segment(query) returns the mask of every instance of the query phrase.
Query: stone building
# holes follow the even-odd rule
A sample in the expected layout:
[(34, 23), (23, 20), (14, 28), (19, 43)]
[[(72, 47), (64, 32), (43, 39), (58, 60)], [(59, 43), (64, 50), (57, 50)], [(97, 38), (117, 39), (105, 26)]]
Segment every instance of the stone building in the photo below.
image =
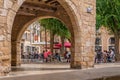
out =
[(100, 28), (100, 29), (96, 31), (96, 43), (95, 41), (96, 46), (95, 46), (97, 51), (97, 49), (100, 49), (103, 51), (105, 50), (109, 51), (110, 49), (114, 49), (115, 43), (115, 39), (113, 34), (111, 33), (110, 32), (107, 28), (103, 27)]
[(71, 41), (72, 43), (71, 52), (72, 50), (72, 57), (70, 67), (73, 68), (84, 68), (93, 67), (94, 65), (94, 60), (95, 34), (95, 24), (96, 4), (96, 0), (0, 0), (0, 75), (4, 75), (10, 72), (11, 66), (18, 66), (21, 64), (20, 57), (20, 41), (22, 36), (28, 25), (37, 20), (41, 18), (41, 19), (46, 18), (56, 18), (63, 22), (67, 26), (70, 31), (72, 35)]
[(22, 36), (21, 41), (21, 54), (28, 53), (30, 53), (38, 51), (40, 54), (44, 49), (45, 51), (45, 36), (47, 37), (47, 45), (50, 46), (50, 33), (47, 31), (46, 35), (45, 35), (45, 31), (43, 27), (42, 27), (38, 21), (36, 21), (34, 22), (27, 27), (29, 28), (27, 28)]
[[(35, 22), (31, 24), (24, 33), (22, 37), (21, 46), (21, 48), (22, 46), (24, 50), (23, 51), (28, 53), (29, 52), (31, 51), (31, 47), (32, 47), (32, 51), (35, 51), (36, 47), (40, 53), (45, 49), (45, 42), (44, 44), (45, 40), (45, 33), (44, 35), (45, 31), (43, 30), (42, 29), (41, 35), (37, 34), (38, 38), (36, 42), (35, 40), (35, 36), (33, 34), (37, 31), (33, 31), (33, 27), (32, 29), (30, 28), (35, 26), (36, 23), (36, 26), (40, 27), (40, 24), (37, 22)], [(102, 51), (106, 50), (109, 51), (110, 49), (114, 49), (115, 44), (115, 40), (114, 35), (110, 33), (108, 29), (104, 27), (101, 27), (100, 29), (96, 31), (96, 39), (95, 46), (95, 50), (101, 49)], [(56, 42), (61, 43), (60, 38), (57, 36), (55, 36), (55, 41), (53, 42)], [(50, 41), (50, 37), (48, 34), (50, 34), (50, 33), (47, 34), (47, 40), (48, 42), (47, 43), (51, 42)], [(22, 51), (21, 49), (21, 53), (23, 53)], [(24, 48), (23, 46), (24, 43)], [(48, 46), (50, 46), (49, 44)], [(69, 52), (69, 49), (68, 50)]]
[[(21, 54), (29, 53), (33, 52), (37, 49), (38, 52), (40, 48), (40, 46), (36, 46), (32, 44), (35, 43), (40, 42), (40, 40), (38, 32), (40, 32), (40, 25), (37, 21), (35, 22), (28, 26), (28, 27), (25, 31), (21, 39)], [(36, 26), (37, 26), (37, 27), (36, 28)]]
[[(29, 25), (28, 28), (27, 28), (22, 36), (21, 41), (21, 54), (23, 55), (27, 53), (27, 54), (30, 53), (37, 52), (42, 53), (44, 49), (45, 52), (46, 46), (45, 48), (46, 44), (45, 38), (46, 36), (47, 42), (47, 50), (51, 49), (50, 48), (50, 33), (51, 32), (47, 31), (45, 36), (45, 29), (46, 28), (44, 28), (40, 25), (39, 21), (40, 20), (36, 21)], [(61, 44), (60, 46), (61, 42), (61, 39), (59, 35), (55, 35), (54, 38), (54, 44), (53, 48), (54, 48), (53, 52), (55, 53), (55, 51), (60, 52), (60, 50)], [(70, 48), (68, 44), (68, 46), (66, 45), (65, 49), (66, 51), (70, 51)], [(66, 40), (65, 38), (64, 42), (67, 43), (67, 42), (70, 43), (67, 38)], [(58, 44), (59, 44), (59, 46), (54, 46)]]

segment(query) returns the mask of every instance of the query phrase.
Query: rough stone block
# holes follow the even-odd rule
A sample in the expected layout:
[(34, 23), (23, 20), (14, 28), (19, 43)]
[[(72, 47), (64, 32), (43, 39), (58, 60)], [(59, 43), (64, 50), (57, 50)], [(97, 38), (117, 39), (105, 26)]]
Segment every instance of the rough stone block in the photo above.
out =
[(7, 16), (8, 10), (1, 8), (0, 9), (0, 16)]
[(3, 7), (3, 0), (0, 0), (0, 7)]
[(87, 62), (81, 62), (81, 66), (87, 66)]
[[(4, 24), (3, 23), (5, 24), (7, 20), (6, 17), (2, 16), (0, 16), (0, 24)], [(1, 14), (0, 13), (0, 15), (1, 15)]]
[(89, 57), (83, 57), (83, 61), (87, 62), (88, 61), (90, 60)]
[(92, 61), (88, 62), (87, 61), (88, 67), (94, 67), (94, 61), (90, 62)]
[(11, 0), (4, 0), (4, 8), (6, 9), (10, 9), (12, 7), (13, 3)]

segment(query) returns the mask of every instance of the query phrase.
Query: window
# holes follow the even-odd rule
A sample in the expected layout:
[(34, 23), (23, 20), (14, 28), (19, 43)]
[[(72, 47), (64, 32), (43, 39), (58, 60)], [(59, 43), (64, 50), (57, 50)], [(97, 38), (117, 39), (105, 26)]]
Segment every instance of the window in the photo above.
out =
[(101, 43), (101, 39), (100, 38), (96, 38), (95, 44), (98, 45), (102, 44)]
[(115, 44), (115, 38), (113, 37), (112, 36), (109, 40), (110, 45), (111, 44)]
[(115, 48), (115, 46), (110, 46), (108, 47), (110, 51), (111, 49), (114, 50)]
[(95, 46), (95, 51), (100, 50), (102, 50), (102, 46)]
[(26, 51), (27, 53), (31, 52), (31, 47), (30, 46), (26, 46)]

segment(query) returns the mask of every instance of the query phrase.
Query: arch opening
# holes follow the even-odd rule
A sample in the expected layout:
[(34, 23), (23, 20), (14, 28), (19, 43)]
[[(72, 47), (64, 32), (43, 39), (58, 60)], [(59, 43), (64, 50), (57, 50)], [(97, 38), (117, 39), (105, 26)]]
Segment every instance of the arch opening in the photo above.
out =
[[(40, 63), (45, 63), (45, 61), (49, 62), (52, 63), (50, 62), (55, 62), (70, 63), (70, 54), (68, 53), (71, 53), (70, 46), (71, 48), (71, 35), (69, 31), (63, 23), (57, 19), (53, 18), (43, 18), (40, 20), (38, 20), (30, 24), (24, 32), (23, 34), (22, 32), (22, 38), (17, 40), (17, 42), (21, 42), (18, 44), (22, 44), (17, 46), (19, 48), (21, 48), (20, 52), (16, 52), (21, 54), (21, 60), (18, 64), (20, 65), (22, 63), (20, 63), (21, 61), (26, 63), (36, 63), (36, 61)], [(45, 55), (48, 52), (50, 52), (50, 54), (48, 54), (46, 59), (44, 59)], [(20, 57), (19, 55), (18, 60)], [(44, 27), (46, 26), (47, 28)], [(46, 51), (47, 49), (47, 52), (45, 52)], [(62, 45), (63, 43), (63, 47)], [(44, 50), (44, 53), (43, 52)]]
[[(36, 2), (33, 1), (27, 0), (24, 2), (23, 3), (17, 12), (15, 18), (12, 29), (11, 43), (12, 47), (11, 52), (12, 53), (11, 56), (12, 56), (11, 59), (12, 60), (11, 63), (12, 66), (17, 66), (21, 64), (20, 58), (21, 54), (20, 51), (21, 53), (20, 44), (20, 39), (22, 36), (22, 35), (27, 28), (29, 24), (30, 24), (36, 20), (42, 18), (56, 18), (60, 20), (65, 24), (66, 24), (67, 27), (71, 33), (72, 38), (71, 39), (72, 49), (71, 49), (73, 54), (74, 52), (75, 54), (74, 49), (74, 44), (75, 46), (74, 42), (75, 44), (74, 40), (75, 42), (74, 37), (74, 31), (73, 26), (77, 26), (76, 27), (78, 26), (74, 24), (76, 23), (75, 21), (73, 22), (71, 21), (70, 16), (65, 9), (60, 3), (62, 3), (65, 1), (61, 2), (63, 1), (58, 2), (60, 1), (55, 2), (55, 4), (49, 3), (45, 1), (46, 2), (41, 1), (43, 2), (38, 2), (34, 1)], [(34, 2), (33, 3), (33, 4), (30, 3)], [(73, 56), (74, 58), (74, 53)], [(65, 3), (67, 3), (66, 1)], [(66, 6), (68, 6), (67, 4)]]

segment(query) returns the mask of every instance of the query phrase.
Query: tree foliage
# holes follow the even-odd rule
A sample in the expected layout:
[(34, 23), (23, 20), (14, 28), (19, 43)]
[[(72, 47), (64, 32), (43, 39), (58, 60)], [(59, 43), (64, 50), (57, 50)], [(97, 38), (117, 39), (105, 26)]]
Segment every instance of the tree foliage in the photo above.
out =
[(115, 47), (116, 59), (119, 60), (120, 60), (120, 57), (118, 56), (119, 54), (119, 39), (120, 25), (120, 0), (97, 0), (97, 8), (96, 23), (96, 28), (98, 29), (102, 26), (106, 27), (114, 34), (115, 38)]
[(65, 25), (60, 21), (58, 19), (52, 18), (48, 18), (46, 19), (42, 19), (41, 18), (40, 23), (43, 27), (47, 27), (45, 28), (50, 31), (54, 34), (59, 36), (63, 36), (68, 39), (70, 39), (71, 36), (69, 31)]
[(61, 53), (65, 52), (64, 51), (64, 40), (65, 38), (70, 40), (71, 35), (69, 31), (65, 25), (60, 21), (58, 19), (52, 18), (46, 18), (48, 19), (44, 19), (40, 20), (40, 24), (49, 31), (50, 31), (50, 42), (51, 46), (50, 44), (51, 50), (52, 53), (53, 51), (54, 37), (56, 35), (60, 36), (61, 38), (62, 44)]
[(104, 26), (111, 30), (113, 33), (118, 33), (120, 29), (120, 0), (97, 0), (97, 9), (96, 24), (97, 28), (102, 27), (100, 26)]

